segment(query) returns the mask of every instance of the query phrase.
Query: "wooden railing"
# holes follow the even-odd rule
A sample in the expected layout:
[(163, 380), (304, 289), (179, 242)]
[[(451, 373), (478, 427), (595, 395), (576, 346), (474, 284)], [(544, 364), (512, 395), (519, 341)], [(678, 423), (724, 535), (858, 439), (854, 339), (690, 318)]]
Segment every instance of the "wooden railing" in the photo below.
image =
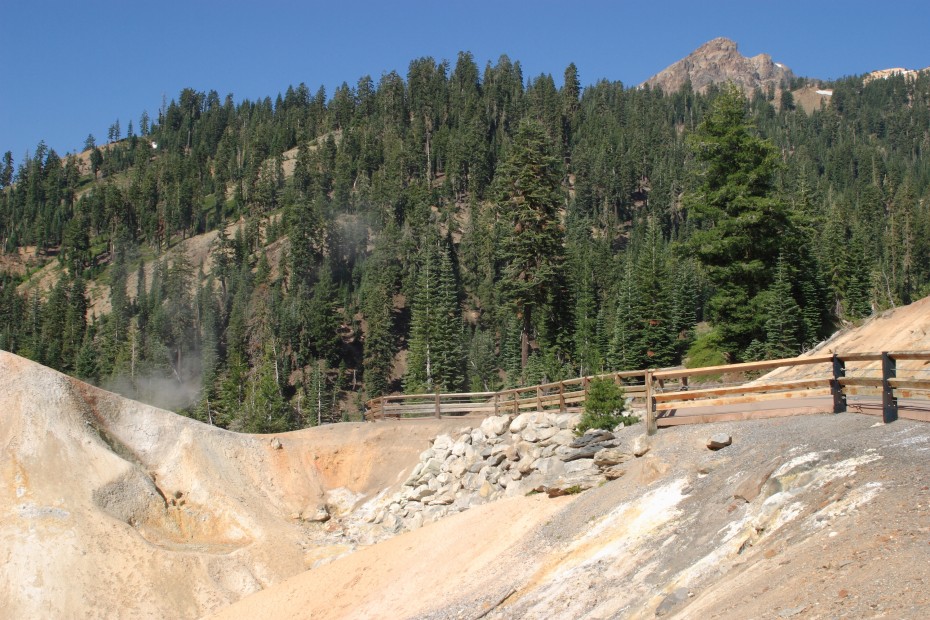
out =
[(557, 410), (563, 412), (580, 411), (586, 398), (589, 383), (595, 378), (612, 380), (623, 387), (626, 395), (643, 406), (646, 394), (645, 378), (649, 370), (625, 371), (589, 376), (544, 384), (492, 392), (462, 393), (446, 393), (384, 396), (370, 400), (366, 405), (366, 417), (370, 420), (389, 418), (404, 419), (431, 416), (474, 414), (497, 415), (508, 413), (518, 414), (525, 411)]
[[(495, 392), (383, 396), (367, 402), (367, 416), (369, 420), (469, 414), (496, 415), (529, 411), (578, 411), (583, 408), (590, 381), (595, 378), (607, 378), (623, 386), (627, 396), (645, 410), (647, 431), (654, 434), (656, 427), (823, 411), (846, 412), (848, 396), (879, 396), (883, 420), (890, 423), (898, 418), (899, 399), (915, 399), (909, 407), (928, 412), (915, 417), (930, 420), (930, 352), (884, 352), (823, 355), (691, 369), (679, 368), (617, 372)], [(781, 369), (788, 374), (803, 367), (803, 376), (759, 378), (760, 372)]]

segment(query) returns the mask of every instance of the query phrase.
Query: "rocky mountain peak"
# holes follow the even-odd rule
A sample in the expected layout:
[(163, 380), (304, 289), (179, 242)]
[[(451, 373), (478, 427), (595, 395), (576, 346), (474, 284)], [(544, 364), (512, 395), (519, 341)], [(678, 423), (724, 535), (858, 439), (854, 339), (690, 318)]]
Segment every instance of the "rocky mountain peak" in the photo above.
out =
[(758, 88), (767, 89), (771, 87), (780, 88), (792, 78), (793, 74), (790, 69), (779, 63), (774, 62), (769, 54), (762, 54), (752, 57), (745, 57), (739, 53), (737, 43), (725, 37), (718, 37), (702, 45), (685, 58), (673, 64), (644, 82), (654, 88), (659, 87), (668, 93), (675, 92), (689, 80), (696, 91), (705, 91), (709, 85), (733, 82), (749, 93)]

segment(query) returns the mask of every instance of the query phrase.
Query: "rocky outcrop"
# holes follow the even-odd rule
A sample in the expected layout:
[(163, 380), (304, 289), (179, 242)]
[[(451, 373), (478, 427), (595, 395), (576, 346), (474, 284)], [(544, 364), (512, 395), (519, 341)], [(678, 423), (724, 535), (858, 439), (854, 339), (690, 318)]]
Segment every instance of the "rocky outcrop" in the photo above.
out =
[(685, 58), (673, 64), (644, 82), (641, 86), (648, 85), (653, 88), (660, 88), (667, 93), (677, 92), (686, 82), (690, 81), (693, 89), (702, 93), (712, 84), (735, 83), (747, 94), (759, 88), (766, 92), (769, 88), (779, 89), (787, 85), (793, 75), (790, 69), (779, 63), (774, 62), (768, 54), (760, 54), (751, 58), (743, 56), (739, 53), (736, 42), (723, 37), (711, 40), (697, 49)]
[(423, 454), (398, 493), (379, 502), (380, 506), (368, 511), (367, 537), (376, 539), (407, 530), (412, 530), (450, 514), (501, 498), (544, 492), (551, 497), (578, 493), (623, 475), (623, 463), (634, 458), (632, 448), (623, 446), (620, 438), (610, 431), (595, 430), (576, 437), (573, 430), (581, 416), (574, 414), (529, 412), (514, 416), (494, 416), (485, 419), (478, 428), (465, 427), (453, 434), (439, 434)]

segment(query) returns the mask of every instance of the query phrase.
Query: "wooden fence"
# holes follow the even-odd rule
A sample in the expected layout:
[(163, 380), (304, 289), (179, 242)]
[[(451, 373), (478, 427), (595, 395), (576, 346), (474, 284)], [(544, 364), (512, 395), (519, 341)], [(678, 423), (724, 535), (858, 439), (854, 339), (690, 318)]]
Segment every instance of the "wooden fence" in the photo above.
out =
[[(879, 397), (883, 420), (890, 423), (898, 418), (899, 399), (913, 401), (911, 407), (927, 413), (909, 417), (930, 420), (930, 352), (884, 352), (823, 355), (691, 369), (679, 368), (617, 372), (495, 392), (384, 396), (367, 402), (368, 420), (468, 414), (486, 415), (515, 414), (526, 411), (578, 411), (582, 409), (591, 379), (605, 378), (616, 382), (645, 412), (648, 432), (654, 433), (657, 427), (822, 411), (843, 412), (847, 410), (849, 396)], [(792, 376), (760, 380), (758, 374), (775, 369)]]

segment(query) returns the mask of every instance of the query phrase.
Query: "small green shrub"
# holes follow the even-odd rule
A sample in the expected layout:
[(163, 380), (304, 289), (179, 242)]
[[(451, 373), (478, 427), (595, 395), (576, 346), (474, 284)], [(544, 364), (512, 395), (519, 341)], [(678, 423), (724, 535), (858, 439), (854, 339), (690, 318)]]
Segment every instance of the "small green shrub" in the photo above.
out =
[(583, 415), (575, 430), (575, 434), (580, 436), (586, 431), (592, 429), (599, 429), (610, 430), (621, 424), (630, 425), (639, 421), (639, 417), (624, 414), (626, 407), (624, 390), (610, 379), (595, 379), (590, 382)]

